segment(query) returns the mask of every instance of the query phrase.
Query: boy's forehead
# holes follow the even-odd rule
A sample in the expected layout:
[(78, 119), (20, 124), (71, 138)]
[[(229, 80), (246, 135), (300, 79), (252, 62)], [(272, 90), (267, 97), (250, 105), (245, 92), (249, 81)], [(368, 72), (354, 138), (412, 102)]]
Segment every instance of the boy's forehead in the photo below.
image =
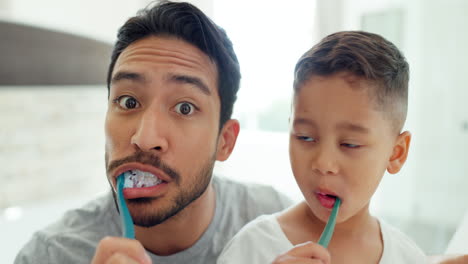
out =
[[(346, 92), (353, 91), (362, 95), (361, 99), (365, 99), (364, 101), (366, 105), (375, 110), (382, 110), (382, 107), (379, 103), (377, 96), (378, 83), (375, 81), (367, 79), (362, 76), (359, 76), (353, 73), (345, 71), (340, 72), (328, 75), (319, 75), (313, 74), (295, 91), (294, 96), (294, 103), (298, 103), (296, 102), (296, 98), (300, 96), (302, 90), (307, 89), (314, 89), (310, 87), (331, 86), (340, 86), (345, 88), (344, 92)], [(344, 94), (342, 91), (335, 96), (339, 96)], [(350, 90), (348, 91), (346, 89), (346, 88)]]
[(327, 76), (313, 76), (306, 81), (296, 92), (293, 101), (293, 107), (294, 119), (312, 119), (318, 126), (331, 125), (335, 127), (339, 124), (350, 120), (352, 124), (357, 124), (362, 127), (366, 127), (370, 128), (388, 123), (383, 110), (378, 108), (376, 101), (372, 93), (375, 84), (361, 77), (352, 74), (344, 73), (340, 73)]
[(306, 84), (311, 81), (316, 82), (324, 82), (332, 80), (341, 81), (345, 83), (350, 87), (348, 88), (357, 89), (367, 89), (372, 90), (371, 86), (376, 84), (371, 80), (367, 79), (362, 76), (359, 76), (353, 73), (346, 71), (342, 71), (340, 72), (335, 73), (328, 75), (321, 75), (313, 74), (309, 77), (305, 83)]

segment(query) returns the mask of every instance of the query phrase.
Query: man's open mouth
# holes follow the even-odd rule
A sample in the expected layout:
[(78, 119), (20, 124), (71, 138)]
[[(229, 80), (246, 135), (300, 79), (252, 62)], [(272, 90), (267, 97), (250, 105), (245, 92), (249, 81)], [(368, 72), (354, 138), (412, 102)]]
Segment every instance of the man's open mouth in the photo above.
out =
[(135, 169), (124, 172), (125, 181), (124, 182), (124, 188), (139, 188), (152, 187), (160, 184), (165, 182), (153, 174), (151, 173)]

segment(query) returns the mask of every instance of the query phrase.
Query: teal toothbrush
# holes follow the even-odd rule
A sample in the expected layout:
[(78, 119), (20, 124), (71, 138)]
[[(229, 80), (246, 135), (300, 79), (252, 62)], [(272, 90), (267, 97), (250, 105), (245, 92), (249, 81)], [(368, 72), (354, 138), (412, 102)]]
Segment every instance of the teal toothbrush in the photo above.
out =
[(341, 200), (337, 197), (335, 201), (335, 203), (330, 216), (326, 225), (319, 239), (318, 244), (322, 245), (323, 247), (327, 248), (333, 234), (336, 221), (336, 218), (341, 204)]
[(117, 201), (120, 213), (120, 217), (122, 225), (122, 230), (123, 236), (127, 238), (134, 239), (135, 237), (133, 221), (130, 214), (127, 206), (125, 200), (123, 193), (124, 185), (125, 180), (124, 173), (123, 173), (118, 176), (117, 181)]

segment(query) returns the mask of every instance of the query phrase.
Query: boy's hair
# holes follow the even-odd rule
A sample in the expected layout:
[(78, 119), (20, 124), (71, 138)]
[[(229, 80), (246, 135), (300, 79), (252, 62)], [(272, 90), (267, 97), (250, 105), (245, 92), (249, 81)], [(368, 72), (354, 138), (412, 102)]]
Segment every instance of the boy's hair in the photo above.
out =
[(218, 91), (220, 99), (221, 108), (220, 115), (220, 130), (226, 121), (230, 119), (233, 111), (233, 107), (239, 87), (241, 75), (238, 60), (233, 48), (232, 43), (223, 29), (218, 26), (201, 11), (190, 3), (178, 2), (162, 1), (155, 4), (151, 4), (146, 8), (138, 12), (136, 16), (131, 18), (119, 29), (116, 42), (113, 49), (107, 77), (107, 86), (109, 92), (113, 70), (116, 62), (121, 53), (131, 44), (136, 41), (151, 36), (174, 37), (192, 44), (203, 52), (216, 64), (218, 72)]
[(301, 86), (313, 76), (328, 76), (342, 72), (348, 73), (368, 81), (370, 89), (369, 93), (370, 97), (374, 99), (379, 110), (383, 111), (388, 118), (392, 120), (393, 124), (398, 131), (401, 131), (406, 119), (408, 99), (409, 66), (405, 58), (395, 45), (382, 37), (376, 34), (360, 31), (344, 31), (332, 34), (326, 37), (302, 56), (296, 65), (295, 69), (294, 86), (294, 93), (297, 94)]

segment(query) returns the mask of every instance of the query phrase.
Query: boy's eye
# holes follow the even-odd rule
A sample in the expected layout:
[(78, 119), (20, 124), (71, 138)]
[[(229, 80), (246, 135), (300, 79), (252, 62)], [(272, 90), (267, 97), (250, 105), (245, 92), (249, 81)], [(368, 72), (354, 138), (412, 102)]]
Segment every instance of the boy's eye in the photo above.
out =
[(115, 103), (119, 104), (120, 107), (124, 109), (134, 109), (140, 106), (139, 102), (133, 97), (131, 96), (123, 95), (125, 96), (121, 96), (114, 100)]
[(194, 112), (195, 108), (193, 104), (186, 102), (180, 102), (182, 103), (178, 103), (175, 107), (175, 111), (180, 114), (185, 115), (190, 115)]
[(302, 141), (309, 142), (315, 141), (315, 139), (311, 137), (305, 136), (297, 136), (297, 140), (298, 139)]
[(360, 147), (360, 145), (347, 143), (342, 143), (341, 145), (347, 148), (355, 149)]

